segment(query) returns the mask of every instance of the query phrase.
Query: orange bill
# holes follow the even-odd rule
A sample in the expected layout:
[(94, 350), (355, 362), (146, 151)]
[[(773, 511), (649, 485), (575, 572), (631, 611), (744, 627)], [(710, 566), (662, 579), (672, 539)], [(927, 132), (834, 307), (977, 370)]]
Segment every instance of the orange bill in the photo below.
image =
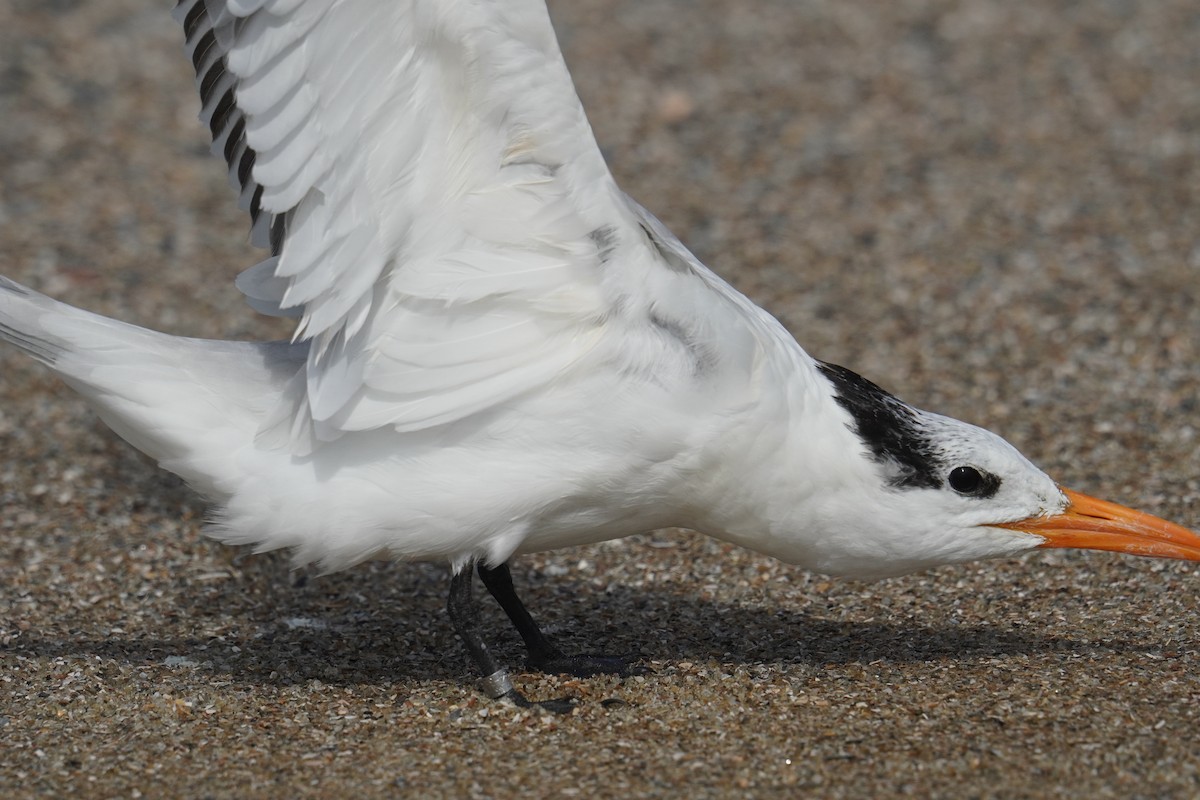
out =
[(1151, 515), (1124, 506), (1063, 489), (1069, 503), (1066, 509), (1058, 515), (1039, 517), (995, 526), (1009, 528), (1045, 538), (1041, 548), (1074, 548), (1111, 551), (1140, 556), (1200, 561), (1200, 535), (1188, 529)]

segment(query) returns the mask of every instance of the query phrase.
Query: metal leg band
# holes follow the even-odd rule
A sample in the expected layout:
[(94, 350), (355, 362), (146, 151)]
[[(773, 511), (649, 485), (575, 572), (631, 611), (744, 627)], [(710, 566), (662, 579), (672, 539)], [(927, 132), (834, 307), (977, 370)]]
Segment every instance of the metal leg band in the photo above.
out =
[(497, 699), (511, 692), (514, 688), (506, 669), (500, 669), (488, 676), (481, 679), (479, 683), (479, 687), (481, 692), (491, 699)]

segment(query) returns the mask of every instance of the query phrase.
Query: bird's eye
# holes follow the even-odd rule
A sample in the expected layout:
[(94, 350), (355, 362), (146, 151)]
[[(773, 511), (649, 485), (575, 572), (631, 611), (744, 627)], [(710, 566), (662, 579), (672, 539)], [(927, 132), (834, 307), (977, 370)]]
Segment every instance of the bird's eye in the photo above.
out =
[(960, 466), (953, 469), (948, 476), (948, 483), (953, 490), (962, 494), (970, 495), (978, 493), (984, 485), (984, 477), (976, 468), (968, 466)]

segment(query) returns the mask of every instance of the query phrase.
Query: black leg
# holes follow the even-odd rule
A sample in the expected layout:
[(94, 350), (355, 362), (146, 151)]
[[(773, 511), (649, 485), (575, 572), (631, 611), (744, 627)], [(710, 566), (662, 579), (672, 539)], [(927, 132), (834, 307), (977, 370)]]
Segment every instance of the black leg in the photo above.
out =
[(543, 633), (516, 593), (507, 562), (492, 569), (479, 562), (478, 571), (485, 586), (508, 616), (525, 643), (528, 653), (529, 662), (534, 665), (550, 660), (563, 658), (563, 654)]
[(472, 575), (469, 569), (452, 576), (447, 607), (452, 623), (467, 649), (472, 660), (485, 678), (504, 671), (492, 655), (483, 639), (479, 625), (478, 610), (472, 595)]
[(463, 641), (473, 661), (483, 676), (479, 688), (492, 699), (507, 698), (518, 706), (527, 707), (537, 705), (551, 711), (562, 713), (569, 712), (573, 706), (569, 699), (554, 700), (532, 703), (513, 687), (506, 670), (493, 656), (483, 638), (480, 628), (479, 611), (472, 595), (473, 572), (469, 568), (452, 576), (447, 607), (453, 626)]
[(567, 656), (545, 636), (515, 592), (508, 565), (504, 563), (492, 569), (479, 562), (478, 571), (484, 584), (508, 616), (524, 641), (528, 652), (528, 664), (531, 668), (548, 673), (563, 673), (584, 677), (600, 674), (628, 675), (631, 671), (631, 664), (637, 657), (618, 657), (598, 655)]

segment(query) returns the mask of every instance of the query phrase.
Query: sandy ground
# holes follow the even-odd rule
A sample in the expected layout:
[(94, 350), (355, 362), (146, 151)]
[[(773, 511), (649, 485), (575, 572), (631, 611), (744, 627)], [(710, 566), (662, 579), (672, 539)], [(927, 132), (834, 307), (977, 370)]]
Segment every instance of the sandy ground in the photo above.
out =
[[(535, 713), (483, 701), (444, 613), (444, 566), (371, 564), (327, 578), (291, 573), (282, 556), (250, 557), (202, 538), (203, 503), (109, 434), (65, 387), (6, 347), (0, 354), (0, 795), (104, 797), (394, 796), (451, 797), (1195, 797), (1200, 791), (1197, 750), (1200, 578), (1192, 565), (1066, 552), (945, 569), (874, 584), (830, 580), (680, 531), (520, 560), (513, 569), (532, 609), (573, 648), (644, 652), (650, 672), (629, 680), (519, 676), (529, 695), (579, 697), (570, 717)], [(851, 366), (917, 404), (999, 430), (1065, 484), (1199, 526), (1200, 7), (1192, 0), (556, 0), (552, 8), (581, 93), (617, 178), (723, 275), (780, 317), (814, 355)], [(181, 334), (241, 338), (283, 335), (242, 305), (230, 280), (255, 259), (217, 162), (209, 158), (179, 34), (162, 1), (7, 0), (0, 3), (0, 271), (86, 308)], [(491, 610), (511, 663), (521, 649)]]

